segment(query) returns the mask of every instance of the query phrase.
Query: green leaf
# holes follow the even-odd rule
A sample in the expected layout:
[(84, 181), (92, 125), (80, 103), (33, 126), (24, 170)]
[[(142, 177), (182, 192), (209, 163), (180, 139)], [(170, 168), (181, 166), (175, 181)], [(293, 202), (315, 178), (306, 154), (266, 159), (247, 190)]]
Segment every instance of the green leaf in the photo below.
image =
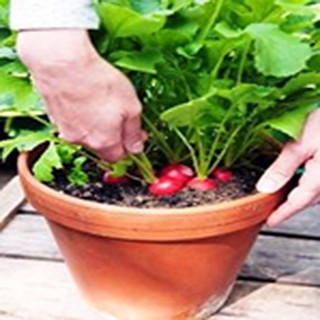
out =
[(87, 173), (83, 170), (83, 166), (87, 160), (87, 158), (83, 156), (80, 156), (75, 159), (73, 163), (73, 167), (72, 167), (70, 172), (67, 177), (70, 182), (77, 186), (82, 186), (89, 182), (89, 177)]
[(147, 48), (140, 52), (128, 52), (124, 51), (118, 52), (114, 52), (110, 57), (111, 60), (115, 60), (114, 64), (121, 68), (148, 73), (155, 74), (156, 72), (156, 64), (164, 61), (162, 56), (160, 52), (149, 48)]
[(252, 24), (247, 27), (246, 31), (255, 41), (255, 61), (257, 69), (263, 74), (278, 77), (285, 77), (293, 75), (301, 71), (306, 67), (306, 63), (312, 54), (310, 47), (297, 38), (280, 30), (278, 25), (261, 23), (259, 24)]
[(129, 0), (129, 3), (130, 1), (132, 7), (138, 12), (142, 14), (147, 14), (157, 11), (155, 12), (162, 10), (161, 3), (161, 1), (159, 0)]
[(109, 3), (103, 3), (98, 6), (98, 11), (100, 15), (102, 23), (104, 24), (111, 36), (111, 37), (116, 38), (136, 36), (143, 36), (143, 34), (151, 34), (161, 29), (164, 25), (166, 20), (165, 16), (159, 13), (155, 13), (148, 15), (142, 15), (133, 10), (126, 7), (123, 7)]
[(318, 72), (320, 72), (320, 51), (318, 51), (318, 52), (314, 54), (310, 60), (308, 62), (308, 67), (312, 70)]
[(39, 181), (44, 182), (52, 182), (54, 178), (54, 177), (53, 173), (54, 169), (59, 169), (63, 168), (63, 166), (56, 147), (55, 143), (52, 142), (46, 150), (40, 157), (36, 162), (33, 167), (32, 170), (35, 176)]
[(40, 101), (40, 97), (38, 93), (34, 89), (29, 80), (29, 79), (17, 77), (4, 73), (0, 71), (0, 101), (5, 96), (11, 95), (12, 99), (12, 103), (18, 111), (27, 111), (32, 108), (34, 109)]
[(222, 35), (224, 37), (230, 39), (237, 38), (241, 37), (244, 33), (244, 31), (240, 29), (234, 29), (225, 21), (218, 23), (215, 28), (215, 31)]
[[(302, 89), (308, 88), (309, 86), (309, 89), (314, 90), (316, 86), (320, 87), (320, 74), (318, 73), (312, 72), (314, 73), (302, 73), (298, 75), (298, 76), (291, 79), (286, 83), (282, 90), (282, 93), (287, 96), (288, 96)], [(320, 102), (320, 97), (319, 100)]]
[(219, 105), (219, 107), (211, 102), (210, 99), (216, 94), (217, 90), (215, 89), (209, 93), (199, 98), (192, 100), (180, 105), (175, 106), (163, 112), (160, 116), (161, 120), (165, 121), (172, 127), (179, 127), (188, 126), (193, 127), (197, 126), (197, 121), (199, 121), (205, 113), (216, 114), (217, 118), (221, 118), (221, 110)]
[(298, 139), (303, 129), (306, 118), (310, 112), (316, 109), (318, 107), (315, 105), (309, 105), (303, 106), (283, 113), (280, 117), (271, 119), (265, 123), (272, 128), (282, 132), (294, 139)]
[(127, 172), (129, 167), (133, 164), (133, 160), (132, 159), (128, 157), (113, 164), (111, 166), (110, 174), (113, 176), (117, 177), (121, 177), (125, 175)]
[(57, 145), (57, 151), (62, 162), (62, 163), (66, 164), (70, 164), (73, 160), (76, 152), (80, 150), (81, 148), (81, 146), (73, 145), (62, 143), (61, 143)]
[(241, 103), (246, 103), (244, 104), (250, 103), (255, 104), (264, 103), (268, 102), (272, 104), (274, 99), (280, 96), (279, 92), (273, 87), (260, 86), (255, 84), (242, 83), (234, 87), (230, 90), (222, 90), (217, 93), (224, 93), (224, 97), (236, 104)]
[(30, 151), (34, 149), (38, 146), (52, 139), (52, 135), (48, 132), (44, 131), (26, 131), (21, 133), (18, 137), (11, 139), (0, 141), (0, 149), (3, 149), (2, 158), (4, 161), (15, 149), (21, 152)]

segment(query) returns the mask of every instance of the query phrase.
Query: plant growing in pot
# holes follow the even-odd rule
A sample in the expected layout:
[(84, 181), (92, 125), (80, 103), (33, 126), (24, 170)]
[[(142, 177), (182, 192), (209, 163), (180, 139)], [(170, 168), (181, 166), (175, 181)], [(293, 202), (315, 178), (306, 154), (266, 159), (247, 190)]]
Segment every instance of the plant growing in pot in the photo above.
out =
[(32, 115), (43, 126), (37, 131), (14, 130), (12, 139), (0, 142), (6, 156), (15, 148), (21, 151), (30, 151), (43, 144), (37, 151), (22, 154), (19, 160), (19, 173), (29, 201), (47, 218), (67, 263), (84, 294), (99, 310), (109, 313), (120, 319), (150, 320), (204, 318), (220, 308), (229, 294), (238, 272), (265, 219), (283, 200), (286, 190), (267, 195), (254, 193), (254, 183), (259, 174), (259, 165), (277, 152), (277, 138), (296, 138), (300, 132), (307, 114), (316, 108), (320, 91), (319, 54), (319, 32), (316, 25), (319, 19), (319, 7), (311, 1), (263, 1), (239, 0), (189, 1), (99, 1), (97, 5), (103, 26), (92, 37), (101, 55), (123, 70), (132, 81), (144, 106), (143, 118), (145, 127), (150, 134), (146, 151), (115, 163), (105, 163), (91, 151), (58, 138), (55, 128), (43, 118)]

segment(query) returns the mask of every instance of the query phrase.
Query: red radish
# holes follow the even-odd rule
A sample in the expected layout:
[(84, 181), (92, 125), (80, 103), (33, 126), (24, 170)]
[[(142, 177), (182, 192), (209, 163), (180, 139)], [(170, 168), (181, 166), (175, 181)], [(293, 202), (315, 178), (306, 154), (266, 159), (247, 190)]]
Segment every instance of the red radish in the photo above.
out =
[(176, 180), (186, 183), (194, 176), (194, 174), (193, 170), (189, 167), (185, 165), (181, 164), (172, 164), (163, 168), (161, 172), (161, 176), (169, 177)]
[(149, 186), (149, 192), (154, 195), (157, 196), (162, 196), (171, 195), (175, 194), (183, 189), (184, 185), (185, 184), (178, 180), (176, 180), (166, 176), (163, 176), (159, 178)]
[(212, 171), (211, 176), (222, 182), (228, 182), (232, 179), (233, 175), (231, 171), (223, 167), (218, 167)]
[(208, 178), (203, 179), (199, 178), (195, 177), (197, 178), (194, 178), (187, 183), (187, 186), (191, 188), (196, 190), (205, 192), (208, 191), (215, 189), (217, 187), (217, 183), (212, 179)]
[(104, 183), (111, 184), (125, 184), (129, 182), (129, 178), (126, 176), (115, 176), (111, 174), (109, 173), (111, 172), (105, 172), (102, 179)]

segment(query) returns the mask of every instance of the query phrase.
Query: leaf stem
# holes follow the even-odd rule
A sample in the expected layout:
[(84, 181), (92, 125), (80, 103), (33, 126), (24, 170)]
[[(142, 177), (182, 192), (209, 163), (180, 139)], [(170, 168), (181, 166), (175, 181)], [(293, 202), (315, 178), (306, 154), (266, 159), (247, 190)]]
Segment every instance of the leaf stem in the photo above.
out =
[(175, 158), (175, 154), (165, 139), (165, 138), (162, 132), (160, 132), (152, 122), (144, 115), (143, 114), (143, 119), (151, 131), (153, 135), (154, 139), (156, 139), (158, 143), (158, 146), (161, 146), (161, 149), (168, 159), (173, 159)]
[(217, 3), (213, 11), (204, 27), (200, 32), (197, 37), (196, 42), (198, 42), (202, 43), (207, 37), (210, 31), (210, 30), (215, 23), (219, 15), (221, 10), (224, 3), (224, 0), (217, 0)]
[(240, 84), (242, 80), (243, 73), (245, 68), (247, 57), (248, 56), (252, 41), (249, 39), (246, 43), (243, 51), (242, 54), (239, 66), (237, 77), (237, 84)]
[(176, 128), (174, 128), (175, 131), (187, 148), (190, 152), (191, 158), (194, 166), (195, 172), (196, 170), (197, 175), (200, 175), (200, 171), (198, 159), (197, 159), (194, 148), (191, 145), (188, 141), (186, 137), (183, 135), (181, 131)]
[(157, 180), (156, 176), (154, 175), (153, 170), (151, 163), (145, 153), (141, 153), (137, 155), (132, 154), (128, 157), (133, 160), (133, 161), (138, 167), (142, 175), (146, 182), (151, 183)]

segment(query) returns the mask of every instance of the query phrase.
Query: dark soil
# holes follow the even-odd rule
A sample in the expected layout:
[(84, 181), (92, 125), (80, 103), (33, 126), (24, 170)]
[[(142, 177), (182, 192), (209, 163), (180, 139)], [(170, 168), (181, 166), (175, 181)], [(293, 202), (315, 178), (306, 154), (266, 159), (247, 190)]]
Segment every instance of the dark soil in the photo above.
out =
[(218, 187), (212, 191), (206, 192), (200, 192), (187, 188), (183, 189), (180, 193), (171, 196), (157, 197), (149, 194), (147, 185), (140, 182), (134, 181), (124, 185), (116, 185), (106, 184), (102, 182), (103, 173), (100, 169), (89, 164), (85, 165), (85, 171), (89, 173), (91, 182), (83, 186), (76, 186), (68, 182), (63, 171), (57, 171), (55, 175), (55, 182), (49, 184), (49, 186), (57, 190), (72, 196), (87, 200), (92, 200), (97, 202), (127, 207), (152, 208), (181, 208), (216, 203), (233, 200), (251, 194), (255, 193), (255, 184), (260, 174), (256, 172), (246, 169), (237, 170), (233, 172), (234, 176), (230, 182), (226, 183), (218, 183)]

